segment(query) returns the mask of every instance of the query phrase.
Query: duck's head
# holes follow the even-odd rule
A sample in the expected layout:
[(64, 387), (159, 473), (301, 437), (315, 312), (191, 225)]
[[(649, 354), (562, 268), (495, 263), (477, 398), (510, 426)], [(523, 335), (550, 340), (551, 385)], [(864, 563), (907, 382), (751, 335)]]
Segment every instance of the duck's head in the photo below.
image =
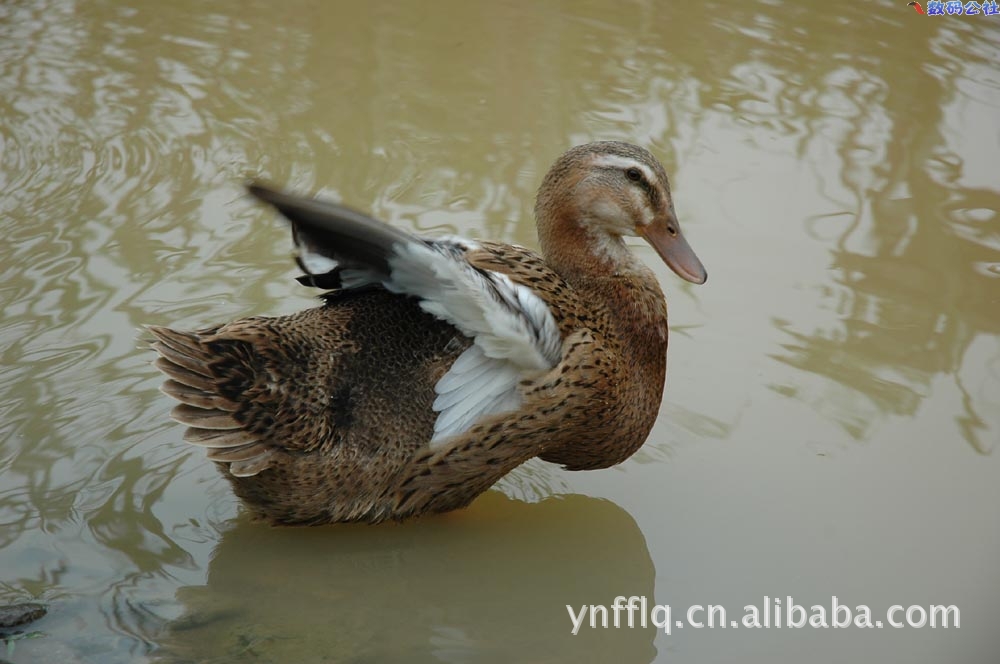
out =
[(539, 190), (535, 211), (541, 245), (547, 259), (557, 270), (613, 273), (626, 272), (634, 265), (634, 259), (624, 243), (623, 236), (639, 236), (649, 243), (672, 270), (686, 280), (699, 284), (706, 282), (707, 273), (681, 232), (674, 210), (667, 175), (658, 160), (645, 149), (628, 143), (604, 141), (574, 147), (560, 157), (546, 175)]

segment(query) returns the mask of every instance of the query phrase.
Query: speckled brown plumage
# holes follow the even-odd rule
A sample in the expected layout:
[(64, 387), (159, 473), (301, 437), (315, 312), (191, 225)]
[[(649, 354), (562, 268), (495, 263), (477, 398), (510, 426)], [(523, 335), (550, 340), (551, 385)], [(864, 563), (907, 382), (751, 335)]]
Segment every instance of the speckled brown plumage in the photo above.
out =
[[(521, 403), (516, 410), (487, 414), (461, 433), (433, 446), (435, 385), (473, 341), (453, 325), (422, 310), (416, 297), (392, 293), (377, 284), (331, 291), (319, 307), (277, 318), (254, 317), (191, 333), (151, 326), (158, 367), (169, 377), (162, 390), (181, 402), (172, 415), (189, 427), (184, 439), (205, 447), (245, 504), (273, 523), (315, 524), (342, 521), (376, 522), (463, 507), (515, 467), (535, 456), (573, 470), (604, 468), (626, 459), (643, 443), (656, 418), (664, 385), (667, 343), (667, 305), (652, 272), (621, 247), (594, 246), (606, 226), (630, 214), (640, 235), (653, 235), (655, 224), (676, 225), (666, 177), (659, 163), (642, 149), (618, 143), (598, 143), (573, 149), (559, 160), (543, 183), (536, 212), (545, 256), (521, 247), (486, 242), (470, 246), (462, 257), (473, 269), (506, 275), (512, 283), (526, 286), (547, 305), (556, 322), (562, 350), (554, 367), (524, 374), (518, 387)], [(649, 240), (679, 274), (696, 282), (705, 275), (696, 258), (677, 267), (659, 241)], [(589, 220), (583, 206), (613, 200), (611, 222)], [(645, 194), (627, 189), (635, 174), (626, 172), (631, 159), (641, 162)], [(339, 284), (339, 272), (321, 276), (324, 283)], [(610, 228), (611, 243), (620, 243), (617, 227)]]

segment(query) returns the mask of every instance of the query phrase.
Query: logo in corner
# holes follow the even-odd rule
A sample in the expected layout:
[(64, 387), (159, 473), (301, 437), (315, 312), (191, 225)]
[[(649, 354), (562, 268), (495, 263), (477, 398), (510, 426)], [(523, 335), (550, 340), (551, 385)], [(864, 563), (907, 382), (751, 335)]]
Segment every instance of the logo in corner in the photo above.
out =
[(907, 3), (907, 7), (913, 7), (918, 14), (932, 16), (948, 15), (959, 16), (964, 15), (968, 16), (975, 15), (994, 16), (1000, 14), (1000, 7), (995, 0), (987, 0), (980, 2), (973, 0), (964, 3), (960, 0), (928, 0), (926, 12), (919, 2), (912, 1)]

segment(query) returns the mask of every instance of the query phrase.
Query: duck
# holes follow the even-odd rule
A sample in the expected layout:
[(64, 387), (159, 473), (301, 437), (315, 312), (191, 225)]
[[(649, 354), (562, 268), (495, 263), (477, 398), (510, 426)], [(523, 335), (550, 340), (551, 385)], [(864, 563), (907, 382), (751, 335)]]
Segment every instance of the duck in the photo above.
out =
[(665, 384), (668, 337), (667, 303), (654, 273), (626, 246), (625, 237), (643, 238), (679, 277), (699, 285), (708, 274), (680, 230), (665, 169), (647, 149), (620, 141), (599, 141), (573, 147), (556, 160), (541, 182), (534, 209), (540, 252), (513, 244), (456, 237), (422, 237), (335, 202), (291, 193), (263, 182), (250, 182), (248, 191), (290, 222), (302, 284), (322, 290), (319, 306), (281, 317), (253, 316), (194, 331), (148, 325), (157, 368), (167, 377), (160, 390), (178, 402), (171, 417), (187, 427), (183, 440), (204, 449), (252, 514), (277, 526), (394, 521), (462, 509), (520, 464), (536, 457), (570, 471), (605, 469), (626, 460), (644, 443), (657, 417)]

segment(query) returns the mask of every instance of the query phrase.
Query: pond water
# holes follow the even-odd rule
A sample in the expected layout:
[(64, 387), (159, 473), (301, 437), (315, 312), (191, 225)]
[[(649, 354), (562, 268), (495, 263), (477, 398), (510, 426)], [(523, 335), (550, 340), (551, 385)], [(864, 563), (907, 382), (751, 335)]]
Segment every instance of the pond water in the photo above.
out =
[[(1000, 646), (1000, 517), (1000, 16), (920, 16), (903, 2), (457, 2), (90, 2), (13, 0), (0, 6), (0, 395), (0, 604), (42, 600), (50, 612), (0, 649), (10, 662), (608, 662), (809, 661), (995, 662)], [(635, 250), (657, 271), (670, 303), (672, 331), (666, 394), (657, 426), (639, 454), (615, 469), (573, 474), (542, 463), (528, 463), (463, 512), (398, 525), (276, 529), (251, 521), (210, 463), (183, 442), (140, 331), (146, 323), (198, 327), (244, 315), (286, 313), (314, 305), (313, 293), (295, 283), (287, 228), (240, 189), (253, 176), (344, 200), (405, 228), (534, 244), (533, 193), (551, 160), (571, 145), (597, 139), (624, 139), (652, 149), (672, 175), (677, 212), (712, 279), (699, 288), (680, 281), (643, 245)], [(620, 595), (669, 606), (685, 627), (581, 627), (575, 636), (567, 607), (608, 606)], [(774, 598), (804, 606), (867, 605), (883, 627), (776, 627)], [(961, 627), (893, 627), (885, 621), (890, 606), (956, 606)], [(725, 627), (695, 629), (686, 608), (712, 604), (726, 609)], [(744, 627), (747, 606), (771, 607), (771, 627)]]

